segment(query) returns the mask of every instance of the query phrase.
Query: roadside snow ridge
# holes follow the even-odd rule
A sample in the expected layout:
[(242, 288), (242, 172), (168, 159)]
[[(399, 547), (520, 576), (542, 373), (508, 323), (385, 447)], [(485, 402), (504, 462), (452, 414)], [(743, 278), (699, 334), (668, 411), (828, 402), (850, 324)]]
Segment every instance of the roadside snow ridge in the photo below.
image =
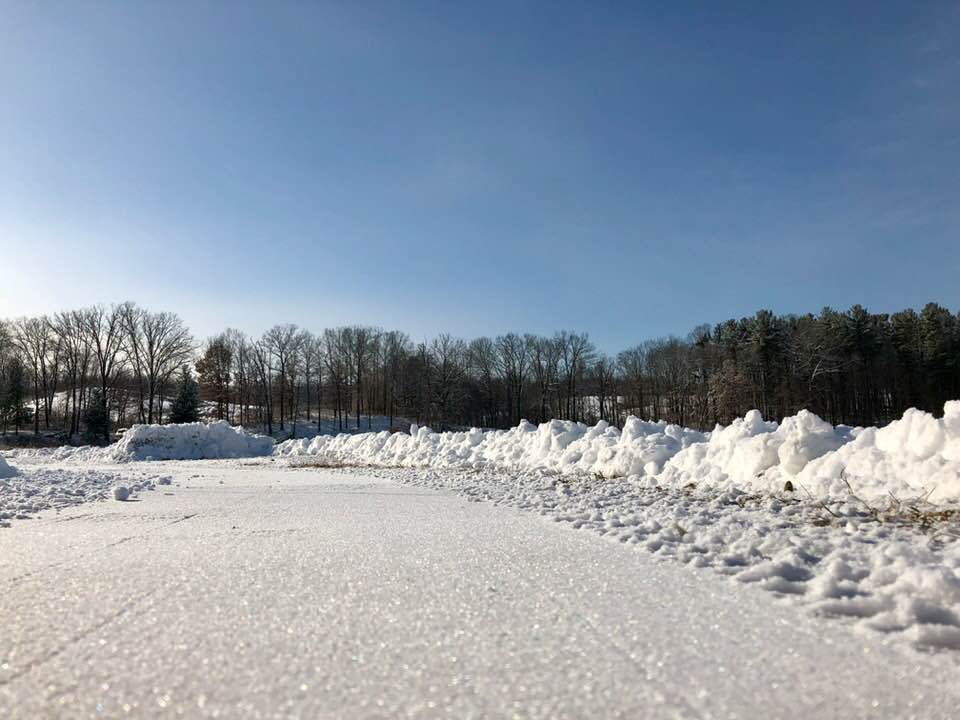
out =
[(692, 483), (703, 489), (773, 492), (782, 490), (788, 479), (797, 490), (819, 497), (849, 494), (851, 490), (863, 499), (924, 496), (933, 501), (960, 501), (960, 400), (946, 403), (942, 420), (920, 410), (908, 409), (902, 418), (882, 428), (835, 427), (805, 409), (779, 423), (765, 421), (756, 409), (725, 427), (719, 425), (709, 434), (662, 422), (648, 422), (630, 416), (621, 431), (604, 422), (591, 426), (557, 419), (537, 426), (525, 421), (508, 430), (434, 433), (429, 427), (411, 426), (410, 434), (386, 432), (318, 437), (311, 440), (290, 440), (275, 447), (275, 456), (319, 456), (338, 463), (369, 466), (521, 471), (542, 471), (562, 475), (590, 474), (602, 478), (627, 477), (669, 487), (683, 487)]

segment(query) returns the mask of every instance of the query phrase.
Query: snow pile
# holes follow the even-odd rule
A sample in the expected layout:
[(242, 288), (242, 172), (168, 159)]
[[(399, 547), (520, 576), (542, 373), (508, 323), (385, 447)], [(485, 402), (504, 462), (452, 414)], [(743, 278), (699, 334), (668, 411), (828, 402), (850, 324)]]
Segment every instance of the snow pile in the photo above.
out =
[(233, 427), (223, 420), (209, 423), (202, 422), (170, 425), (134, 425), (117, 444), (104, 449), (112, 459), (118, 461), (208, 459), (249, 457), (269, 455), (273, 449), (273, 440), (268, 437), (250, 433), (239, 427)]
[(12, 451), (17, 458), (46, 462), (103, 463), (154, 460), (190, 460), (252, 457), (270, 455), (274, 445), (273, 439), (267, 436), (251, 433), (240, 427), (234, 427), (223, 421), (162, 425), (133, 425), (117, 443), (104, 447), (60, 447)]
[(312, 455), (347, 464), (386, 466), (474, 469), (486, 468), (538, 470), (561, 474), (582, 473), (614, 477), (636, 474), (656, 474), (671, 457), (684, 448), (707, 439), (703, 433), (660, 422), (647, 422), (631, 417), (622, 431), (601, 422), (591, 427), (577, 422), (554, 420), (537, 427), (525, 421), (509, 430), (436, 433), (427, 427), (411, 426), (410, 434), (388, 432), (316, 437), (312, 440), (293, 440), (280, 444), (274, 452), (280, 456)]
[(864, 501), (890, 500), (891, 494), (902, 500), (924, 496), (933, 501), (960, 501), (960, 400), (946, 403), (943, 420), (914, 409), (883, 429), (835, 427), (805, 409), (779, 423), (765, 421), (756, 409), (730, 424), (707, 434), (669, 424), (629, 418), (621, 432), (603, 421), (592, 427), (559, 419), (536, 426), (525, 421), (511, 430), (438, 433), (411, 425), (411, 434), (382, 432), (288, 441), (277, 446), (275, 454), (282, 457), (306, 455), (345, 465), (515, 471), (542, 471), (563, 475), (587, 474), (606, 478), (627, 477), (657, 486), (680, 488), (690, 485), (722, 491), (734, 488), (744, 491), (768, 493), (781, 491), (788, 480), (797, 492), (826, 498), (855, 494)]
[(788, 417), (780, 424), (764, 421), (758, 410), (752, 410), (726, 427), (718, 426), (706, 442), (694, 445), (678, 453), (670, 460), (657, 480), (661, 484), (681, 487), (692, 483), (720, 489), (735, 487), (743, 490), (762, 491), (782, 489), (785, 480), (802, 471), (810, 461), (837, 450), (852, 438), (857, 431), (844, 427), (835, 428), (810, 411), (802, 410), (795, 416)]
[(10, 466), (2, 455), (0, 455), (0, 479), (11, 478), (17, 475), (17, 472), (15, 468)]
[(869, 428), (858, 431), (852, 441), (835, 452), (826, 454), (808, 463), (797, 475), (797, 480), (814, 494), (835, 495), (847, 490), (847, 482), (857, 495), (866, 499), (888, 497), (892, 494), (902, 499), (922, 495), (933, 501), (960, 501), (960, 400), (945, 403), (943, 419), (937, 419), (928, 413), (914, 409), (907, 410), (902, 418), (880, 429)]

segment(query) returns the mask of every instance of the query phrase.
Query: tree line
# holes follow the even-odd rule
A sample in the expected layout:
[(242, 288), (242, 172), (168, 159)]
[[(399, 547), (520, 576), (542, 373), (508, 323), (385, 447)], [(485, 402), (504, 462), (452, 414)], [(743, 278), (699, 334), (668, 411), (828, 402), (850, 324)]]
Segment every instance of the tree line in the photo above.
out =
[(908, 406), (939, 413), (945, 400), (960, 398), (960, 316), (936, 304), (889, 314), (874, 314), (857, 305), (843, 312), (827, 308), (817, 314), (779, 316), (763, 309), (753, 316), (698, 327), (687, 336), (649, 340), (612, 356), (597, 349), (585, 332), (560, 331), (550, 337), (515, 333), (465, 340), (446, 333), (418, 342), (404, 332), (360, 325), (330, 328), (314, 333), (291, 324), (278, 325), (256, 338), (230, 328), (198, 345), (177, 314), (151, 312), (128, 302), (0, 323), (0, 424), (4, 433), (27, 428), (75, 436), (91, 429), (108, 438), (111, 427), (168, 421), (172, 398), (196, 377), (208, 416), (281, 435), (325, 419), (341, 430), (370, 428), (376, 415), (391, 425), (408, 420), (442, 429), (470, 426), (509, 427), (524, 419), (539, 423), (554, 418), (621, 425), (629, 414), (707, 429), (758, 408), (766, 418), (779, 419), (806, 407), (835, 424), (881, 424), (900, 416)]

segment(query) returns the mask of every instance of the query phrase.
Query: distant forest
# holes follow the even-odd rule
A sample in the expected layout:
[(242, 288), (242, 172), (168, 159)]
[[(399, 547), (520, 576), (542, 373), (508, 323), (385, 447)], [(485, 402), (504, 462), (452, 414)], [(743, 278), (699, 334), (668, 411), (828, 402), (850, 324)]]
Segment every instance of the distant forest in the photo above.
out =
[(125, 303), (63, 312), (49, 316), (0, 321), (0, 427), (4, 433), (26, 429), (69, 436), (82, 435), (90, 413), (108, 417), (111, 430), (135, 423), (163, 423), (179, 384), (197, 379), (208, 416), (283, 435), (293, 423), (317, 423), (321, 411), (341, 429), (366, 428), (372, 416), (386, 416), (391, 425), (403, 419), (443, 429), (470, 426), (503, 428), (524, 418), (536, 423), (555, 418), (620, 425), (629, 414), (708, 430), (757, 407), (767, 419), (779, 419), (806, 407), (834, 424), (883, 424), (915, 406), (940, 415), (945, 400), (960, 398), (960, 316), (936, 304), (891, 314), (873, 314), (857, 304), (846, 312), (825, 309), (818, 314), (778, 316), (764, 309), (749, 317), (698, 327), (687, 336), (647, 340), (614, 356), (598, 351), (586, 333), (562, 331), (550, 337), (516, 333), (465, 340), (446, 334), (418, 343), (403, 332), (359, 325), (333, 328), (314, 333), (290, 324), (275, 326), (257, 339), (231, 328), (199, 344), (178, 316)]

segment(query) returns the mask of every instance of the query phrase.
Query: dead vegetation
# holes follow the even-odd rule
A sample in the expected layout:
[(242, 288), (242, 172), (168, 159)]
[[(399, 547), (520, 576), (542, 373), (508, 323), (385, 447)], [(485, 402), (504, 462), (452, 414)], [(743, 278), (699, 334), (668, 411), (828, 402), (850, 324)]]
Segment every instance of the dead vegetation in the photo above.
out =
[[(912, 529), (928, 535), (935, 541), (950, 541), (960, 539), (960, 506), (950, 506), (938, 505), (929, 501), (933, 488), (923, 495), (907, 499), (898, 498), (891, 492), (885, 502), (868, 502), (855, 492), (843, 471), (841, 477), (847, 489), (848, 495), (824, 500), (817, 498), (805, 487), (797, 483), (807, 497), (803, 498), (794, 488), (794, 483), (787, 480), (782, 491), (771, 493), (745, 493), (737, 495), (733, 501), (742, 509), (760, 509), (774, 501), (782, 506), (805, 505), (808, 510), (805, 514), (806, 520), (816, 527), (841, 526), (851, 522), (885, 524), (904, 529)], [(696, 484), (688, 483), (678, 491), (684, 495), (689, 496), (696, 494)], [(667, 492), (665, 488), (657, 486), (656, 490)]]
[(928, 535), (935, 541), (948, 541), (960, 539), (960, 506), (947, 506), (939, 505), (928, 501), (935, 487), (922, 495), (910, 498), (899, 498), (890, 491), (885, 502), (869, 502), (856, 493), (843, 470), (840, 477), (848, 491), (847, 497), (828, 500), (818, 500), (804, 487), (811, 503), (821, 515), (813, 517), (814, 524), (821, 526), (846, 524), (851, 521), (885, 524), (900, 528), (913, 529)]
[(401, 466), (359, 462), (349, 462), (337, 457), (321, 455), (310, 455), (308, 456), (298, 456), (290, 458), (288, 462), (288, 467), (292, 469), (341, 469), (362, 468), (375, 469), (400, 469)]

